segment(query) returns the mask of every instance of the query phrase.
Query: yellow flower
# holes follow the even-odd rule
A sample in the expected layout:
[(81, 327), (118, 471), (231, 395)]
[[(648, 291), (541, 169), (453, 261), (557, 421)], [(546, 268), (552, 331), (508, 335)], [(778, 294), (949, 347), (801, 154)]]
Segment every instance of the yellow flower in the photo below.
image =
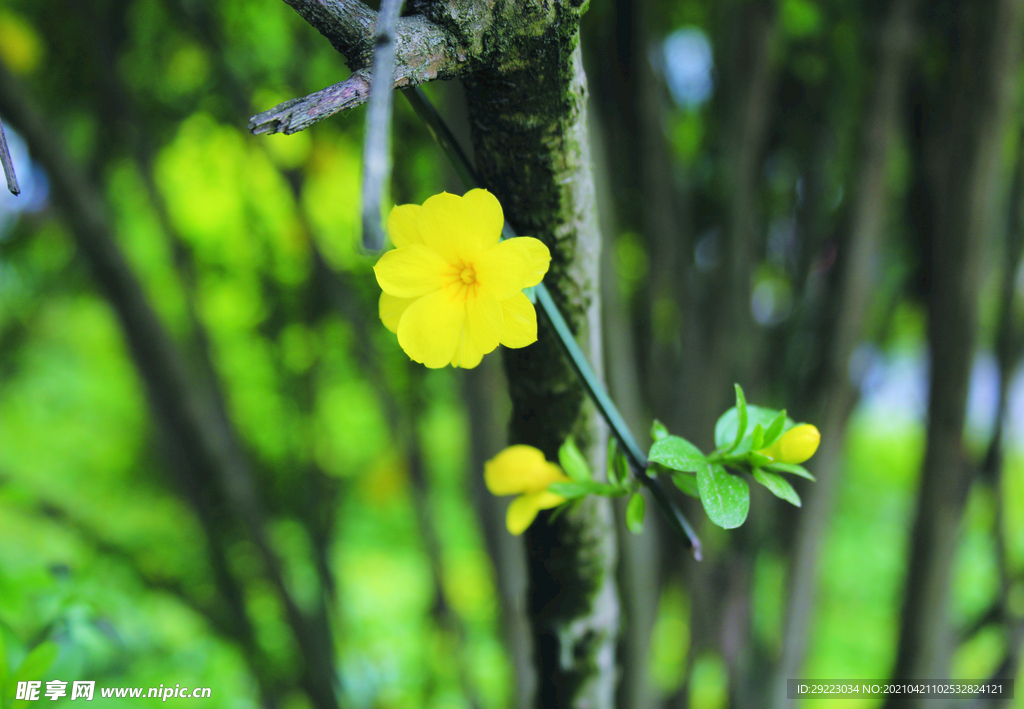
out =
[(757, 452), (770, 458), (775, 462), (791, 464), (799, 464), (809, 459), (817, 450), (820, 440), (820, 433), (815, 426), (808, 424), (802, 424), (794, 427), (782, 435), (770, 446)]
[(556, 464), (548, 462), (541, 451), (529, 445), (514, 445), (507, 448), (485, 464), (485, 484), (491, 493), (497, 496), (519, 494), (508, 508), (506, 522), (509, 532), (514, 535), (520, 535), (530, 526), (540, 510), (553, 508), (564, 502), (566, 498), (547, 491), (547, 485), (570, 480)]
[(396, 248), (384, 254), (373, 269), (383, 291), (378, 309), (385, 327), (397, 333), (400, 346), (412, 359), (433, 369), (449, 365), (471, 369), (500, 344), (513, 348), (525, 347), (537, 340), (536, 310), (522, 290), (540, 283), (550, 264), (550, 251), (540, 240), (525, 236), (499, 242), (503, 221), (502, 209), (496, 198), (486, 190), (474, 189), (462, 197), (446, 193), (433, 196), (422, 205), (396, 205), (388, 216), (387, 231)]

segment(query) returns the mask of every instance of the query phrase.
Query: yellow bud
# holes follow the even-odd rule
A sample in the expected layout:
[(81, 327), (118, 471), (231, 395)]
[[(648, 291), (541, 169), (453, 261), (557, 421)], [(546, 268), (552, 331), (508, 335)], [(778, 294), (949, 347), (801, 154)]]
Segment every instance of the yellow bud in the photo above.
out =
[(817, 450), (820, 440), (820, 434), (817, 428), (810, 424), (801, 424), (787, 431), (770, 446), (757, 452), (779, 463), (799, 464), (809, 459)]

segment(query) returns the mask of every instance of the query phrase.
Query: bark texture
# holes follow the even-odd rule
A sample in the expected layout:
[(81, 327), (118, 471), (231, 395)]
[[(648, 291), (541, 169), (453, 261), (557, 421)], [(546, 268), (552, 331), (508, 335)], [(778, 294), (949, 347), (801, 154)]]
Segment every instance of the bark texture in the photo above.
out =
[[(486, 185), (496, 193), (509, 220), (520, 233), (540, 238), (552, 249), (552, 265), (545, 282), (598, 372), (601, 356), (598, 284), (600, 239), (597, 225), (586, 122), (586, 86), (578, 42), (578, 18), (582, 8), (571, 4), (529, 4), (507, 7), (499, 40), (507, 46), (495, 63), (465, 79), (477, 167)], [(616, 638), (619, 612), (614, 572), (616, 549), (611, 507), (606, 500), (590, 499), (552, 524), (536, 523), (527, 534), (530, 580), (528, 608), (531, 617), (538, 675), (537, 707), (612, 707), (614, 702)], [(506, 352), (506, 365), (513, 405), (511, 440), (539, 447), (552, 460), (565, 437), (574, 435), (598, 474), (604, 471), (605, 433), (557, 345), (555, 337), (542, 323), (539, 342), (527, 349)]]

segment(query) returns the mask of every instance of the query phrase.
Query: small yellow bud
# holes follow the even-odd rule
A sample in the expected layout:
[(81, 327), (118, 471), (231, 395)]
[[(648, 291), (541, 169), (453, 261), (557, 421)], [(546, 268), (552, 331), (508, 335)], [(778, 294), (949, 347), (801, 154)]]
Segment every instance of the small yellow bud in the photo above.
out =
[(779, 463), (799, 464), (809, 459), (817, 450), (820, 440), (820, 434), (817, 428), (810, 424), (801, 424), (789, 430), (780, 437), (770, 446), (757, 452)]

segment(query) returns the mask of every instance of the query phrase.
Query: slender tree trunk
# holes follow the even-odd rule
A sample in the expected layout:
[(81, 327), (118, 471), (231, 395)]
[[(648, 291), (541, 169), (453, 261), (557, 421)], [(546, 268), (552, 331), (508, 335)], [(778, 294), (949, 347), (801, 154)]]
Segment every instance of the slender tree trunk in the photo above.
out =
[[(624, 525), (625, 500), (619, 500), (616, 506), (617, 533), (620, 544), (620, 560), (617, 577), (622, 605), (623, 627), (618, 646), (619, 666), (621, 675), (617, 691), (617, 706), (633, 709), (654, 709), (655, 697), (650, 687), (648, 665), (650, 638), (657, 610), (660, 590), (658, 562), (660, 519), (657, 515), (649, 516), (643, 534), (631, 534)], [(595, 170), (602, 226), (605, 242), (601, 259), (602, 267), (601, 286), (606, 363), (609, 391), (628, 425), (639, 437), (642, 445), (647, 438), (642, 398), (641, 371), (637, 364), (635, 331), (629, 313), (629, 304), (622, 295), (613, 255), (614, 243), (607, 237), (615, 233), (616, 213), (614, 195), (616, 172), (609, 168), (608, 155), (601, 148), (608, 145), (598, 120), (592, 119), (595, 136)]]
[[(677, 290), (680, 312), (684, 313), (684, 341), (679, 363), (683, 395), (675, 399), (676, 410), (670, 418), (680, 422), (680, 430), (704, 449), (713, 448), (712, 434), (717, 416), (733, 404), (733, 382), (741, 382), (751, 400), (756, 400), (759, 384), (752, 380), (754, 357), (761, 337), (750, 312), (750, 285), (764, 232), (758, 221), (759, 178), (772, 118), (771, 101), (775, 84), (774, 46), (778, 35), (777, 3), (767, 0), (741, 3), (721, 3), (716, 9), (723, 39), (716, 44), (716, 64), (722, 77), (715, 104), (723, 126), (716, 145), (721, 158), (716, 197), (721, 206), (721, 226), (716, 237), (719, 261), (706, 274), (691, 269), (692, 284)], [(718, 654), (728, 665), (730, 694), (735, 702), (745, 695), (746, 674), (751, 657), (749, 598), (754, 561), (761, 539), (748, 531), (769, 509), (752, 505), (752, 515), (743, 528), (730, 533), (716, 557), (695, 567), (691, 577), (691, 631), (688, 663), (707, 652)], [(675, 698), (675, 707), (688, 707), (688, 685)]]
[[(913, 531), (898, 650), (893, 676), (897, 678), (945, 678), (953, 649), (949, 618), (950, 573), (970, 477), (963, 454), (962, 436), (971, 363), (976, 339), (982, 249), (990, 234), (1001, 194), (998, 186), (1002, 162), (1002, 151), (1010, 114), (1020, 38), (1021, 0), (992, 0), (988, 2), (960, 3), (956, 17), (956, 33), (951, 46), (962, 47), (958, 62), (951, 71), (948, 117), (929, 134), (937, 160), (929, 167), (935, 196), (934, 229), (929, 266), (928, 335), (932, 361), (931, 367), (928, 436)], [(891, 695), (885, 709), (944, 706), (907, 695)]]
[(819, 557), (829, 518), (833, 512), (840, 482), (839, 465), (847, 421), (857, 395), (848, 375), (849, 360), (864, 332), (864, 323), (877, 279), (877, 262), (886, 218), (887, 170), (891, 146), (896, 136), (908, 58), (912, 44), (912, 13), (917, 0), (892, 0), (882, 32), (872, 97), (866, 108), (861, 140), (861, 156), (850, 222), (841, 255), (842, 281), (836, 300), (839, 304), (826, 354), (824, 412), (821, 423), (822, 439), (814, 464), (819, 482), (812, 487), (799, 521), (792, 564), (781, 657), (771, 695), (774, 707), (786, 707), (785, 679), (798, 677), (806, 654), (810, 628), (815, 613)]
[(530, 705), (536, 684), (532, 661), (532, 647), (529, 624), (526, 613), (526, 556), (522, 539), (509, 535), (504, 524), (507, 501), (495, 497), (486, 490), (481, 472), (486, 461), (505, 446), (507, 436), (505, 432), (506, 419), (494, 400), (493, 392), (504, 390), (505, 384), (499, 361), (486, 357), (477, 368), (469, 372), (463, 382), (471, 435), (471, 474), (474, 501), (488, 551), (494, 565), (496, 585), (499, 597), (506, 645), (515, 674), (515, 691), (514, 706), (518, 709), (527, 709)]
[[(510, 40), (519, 44), (516, 53), (465, 80), (477, 166), (485, 182), (499, 197), (507, 218), (521, 234), (538, 237), (551, 248), (553, 260), (545, 281), (598, 372), (602, 371), (598, 287), (600, 238), (597, 227), (586, 120), (586, 86), (578, 44), (578, 24), (566, 6), (554, 5), (554, 19), (539, 36), (519, 35)], [(532, 623), (538, 673), (537, 706), (564, 709), (580, 707), (609, 708), (614, 705), (615, 651), (619, 612), (614, 573), (616, 548), (611, 506), (606, 499), (592, 499), (548, 525), (545, 514), (527, 532), (530, 579), (528, 606)], [(506, 351), (506, 363), (513, 406), (511, 440), (536, 446), (552, 461), (565, 437), (574, 434), (598, 476), (604, 473), (605, 433), (557, 345), (554, 335), (542, 320), (538, 343), (524, 349)]]

